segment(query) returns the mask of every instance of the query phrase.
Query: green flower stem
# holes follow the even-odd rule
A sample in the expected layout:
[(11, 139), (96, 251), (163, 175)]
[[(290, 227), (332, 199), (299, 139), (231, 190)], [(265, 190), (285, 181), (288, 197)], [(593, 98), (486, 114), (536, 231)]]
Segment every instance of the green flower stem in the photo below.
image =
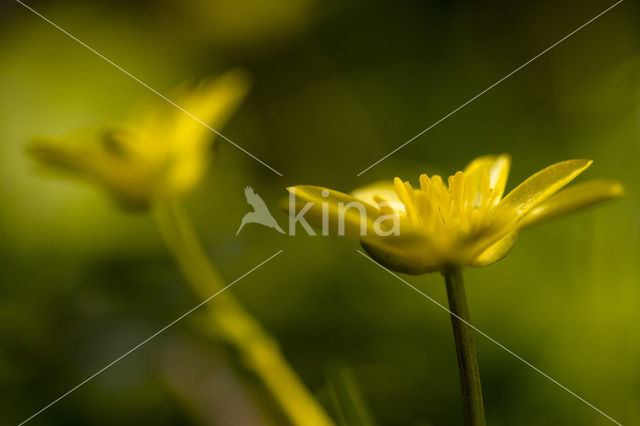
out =
[[(211, 331), (236, 354), (247, 368), (258, 377), (273, 399), (293, 425), (329, 426), (334, 424), (302, 383), (283, 357), (274, 338), (270, 336), (252, 316), (239, 304), (230, 291), (226, 290), (215, 297), (206, 304)], [(156, 206), (155, 210), (157, 222), (167, 245), (195, 293), (204, 300), (220, 290), (226, 285), (212, 265), (201, 246), (186, 216), (177, 201)]]
[(472, 328), (464, 322), (470, 323), (470, 318), (462, 274), (460, 268), (453, 268), (443, 272), (446, 283), (447, 293), (456, 349), (460, 376), (465, 426), (486, 426), (480, 376)]

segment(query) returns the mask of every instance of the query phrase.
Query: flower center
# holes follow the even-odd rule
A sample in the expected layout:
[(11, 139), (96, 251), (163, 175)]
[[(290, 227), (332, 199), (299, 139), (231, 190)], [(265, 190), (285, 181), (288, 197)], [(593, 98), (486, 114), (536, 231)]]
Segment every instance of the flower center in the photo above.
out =
[(488, 223), (489, 214), (499, 201), (500, 195), (490, 184), (489, 170), (485, 170), (472, 178), (459, 171), (448, 179), (447, 185), (439, 175), (435, 175), (430, 178), (425, 174), (420, 175), (420, 189), (414, 189), (408, 181), (404, 182), (396, 177), (394, 181), (395, 191), (405, 207), (405, 214), (411, 224), (431, 236), (440, 239), (445, 239), (449, 241), (475, 233)]

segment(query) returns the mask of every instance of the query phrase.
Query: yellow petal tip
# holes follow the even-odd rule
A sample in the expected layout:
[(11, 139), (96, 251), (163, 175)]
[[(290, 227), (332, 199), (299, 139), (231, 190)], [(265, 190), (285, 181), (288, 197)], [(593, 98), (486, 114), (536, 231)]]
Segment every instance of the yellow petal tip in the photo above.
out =
[(626, 190), (625, 186), (621, 183), (616, 181), (612, 181), (611, 183), (610, 190), (612, 197), (620, 198), (626, 195)]
[(584, 163), (584, 167), (586, 168), (590, 167), (593, 163), (593, 160), (589, 159), (578, 159), (575, 161), (579, 161)]
[(581, 169), (584, 170), (589, 167), (593, 164), (593, 160), (584, 158), (574, 158), (576, 159), (571, 159), (563, 161), (560, 162), (555, 164), (567, 164), (572, 163), (576, 165)]

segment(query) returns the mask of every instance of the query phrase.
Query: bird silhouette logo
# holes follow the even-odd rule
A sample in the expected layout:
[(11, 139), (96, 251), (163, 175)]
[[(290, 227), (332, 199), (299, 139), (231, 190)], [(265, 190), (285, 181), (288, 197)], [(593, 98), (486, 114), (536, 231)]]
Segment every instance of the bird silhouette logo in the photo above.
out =
[(236, 236), (247, 223), (257, 223), (268, 227), (274, 229), (280, 233), (285, 233), (278, 224), (271, 214), (265, 203), (259, 195), (255, 193), (252, 187), (248, 186), (245, 189), (245, 196), (249, 205), (253, 207), (254, 211), (246, 213), (242, 219), (242, 221), (236, 233)]

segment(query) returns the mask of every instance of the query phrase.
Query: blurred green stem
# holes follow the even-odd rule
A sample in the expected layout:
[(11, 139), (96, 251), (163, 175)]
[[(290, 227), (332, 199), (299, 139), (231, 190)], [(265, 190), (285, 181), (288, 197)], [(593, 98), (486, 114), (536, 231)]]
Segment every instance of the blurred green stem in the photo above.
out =
[(330, 396), (334, 403), (336, 410), (336, 415), (338, 422), (341, 426), (374, 426), (374, 422), (356, 381), (356, 379), (352, 369), (345, 365), (338, 364), (331, 368), (328, 375)]
[(461, 386), (465, 426), (486, 426), (478, 363), (473, 334), (473, 330), (469, 327), (470, 317), (466, 297), (464, 283), (460, 268), (451, 268), (443, 273), (445, 280), (457, 355)]
[[(274, 338), (269, 335), (261, 326), (237, 301), (229, 290), (221, 293), (207, 303), (209, 321), (216, 335), (233, 350), (237, 353), (246, 367), (259, 378), (272, 397), (293, 425), (333, 426), (333, 423), (302, 383), (283, 357)], [(179, 203), (174, 201), (159, 205), (154, 209), (157, 222), (166, 243), (192, 288), (200, 298), (206, 299), (222, 289), (225, 284), (207, 257)]]

